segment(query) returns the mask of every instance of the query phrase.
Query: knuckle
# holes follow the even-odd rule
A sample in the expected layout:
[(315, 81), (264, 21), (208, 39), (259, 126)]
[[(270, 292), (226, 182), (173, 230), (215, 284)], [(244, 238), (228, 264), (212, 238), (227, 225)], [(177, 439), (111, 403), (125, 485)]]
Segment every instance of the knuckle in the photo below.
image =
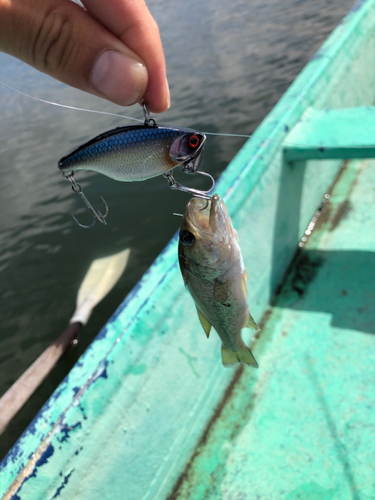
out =
[(57, 70), (63, 70), (68, 63), (72, 52), (74, 43), (73, 38), (74, 25), (68, 13), (57, 7), (46, 14), (37, 34), (33, 47), (33, 59), (35, 66), (39, 67), (46, 72), (54, 72)]

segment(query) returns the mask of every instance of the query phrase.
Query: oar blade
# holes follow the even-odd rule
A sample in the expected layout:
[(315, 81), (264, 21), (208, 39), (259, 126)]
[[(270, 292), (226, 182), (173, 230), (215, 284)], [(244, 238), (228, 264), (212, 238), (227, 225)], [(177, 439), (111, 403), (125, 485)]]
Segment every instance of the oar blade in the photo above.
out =
[(70, 322), (78, 322), (86, 324), (94, 306), (105, 297), (117, 282), (123, 273), (127, 265), (130, 253), (130, 249), (126, 249), (116, 254), (93, 261), (84, 279), (78, 292), (76, 310)]
[(130, 248), (108, 257), (95, 260), (91, 265), (79, 289), (77, 300), (77, 307), (75, 313), (70, 321), (70, 325), (51, 346), (49, 346), (29, 368), (8, 390), (0, 399), (0, 435), (2, 434), (12, 419), (52, 370), (62, 355), (77, 336), (83, 325), (85, 325), (94, 307), (112, 288), (123, 274), (129, 258)]

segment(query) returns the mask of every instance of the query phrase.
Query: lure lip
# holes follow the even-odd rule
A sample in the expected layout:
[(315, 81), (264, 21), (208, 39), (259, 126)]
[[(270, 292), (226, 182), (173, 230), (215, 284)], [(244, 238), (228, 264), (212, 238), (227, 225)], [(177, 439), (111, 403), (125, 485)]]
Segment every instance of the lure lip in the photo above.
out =
[(202, 160), (204, 151), (203, 147), (204, 143), (203, 143), (198, 154), (191, 158), (187, 161), (182, 164), (182, 169), (184, 173), (190, 174), (194, 174), (198, 169)]

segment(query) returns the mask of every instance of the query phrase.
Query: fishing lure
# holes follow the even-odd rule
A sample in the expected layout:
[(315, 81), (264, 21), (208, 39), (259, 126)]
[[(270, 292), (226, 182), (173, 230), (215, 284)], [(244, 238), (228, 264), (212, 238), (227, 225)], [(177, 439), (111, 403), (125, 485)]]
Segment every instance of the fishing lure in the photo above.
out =
[[(80, 195), (94, 218), (93, 223), (89, 226), (83, 226), (73, 217), (77, 224), (82, 227), (88, 228), (93, 226), (97, 219), (105, 225), (108, 208), (106, 202), (102, 199), (106, 206), (106, 214), (104, 215), (94, 209), (83, 193), (81, 187), (74, 179), (74, 170), (91, 170), (107, 176), (117, 181), (127, 182), (142, 181), (163, 174), (172, 189), (189, 192), (198, 197), (209, 198), (208, 193), (214, 188), (215, 182), (210, 174), (198, 171), (203, 155), (206, 136), (203, 132), (185, 128), (157, 125), (155, 119), (150, 116), (147, 104), (143, 102), (142, 106), (145, 118), (144, 124), (119, 127), (101, 134), (87, 142), (59, 160), (58, 166), (65, 178), (71, 182), (73, 190)], [(190, 174), (197, 173), (211, 177), (212, 187), (207, 191), (201, 191), (183, 186), (175, 181), (171, 170), (180, 165), (183, 172)]]

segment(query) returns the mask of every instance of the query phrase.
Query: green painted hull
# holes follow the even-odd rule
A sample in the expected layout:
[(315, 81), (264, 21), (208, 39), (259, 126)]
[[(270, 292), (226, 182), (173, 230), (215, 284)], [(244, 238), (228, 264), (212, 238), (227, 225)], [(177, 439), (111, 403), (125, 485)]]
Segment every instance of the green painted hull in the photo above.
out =
[(359, 3), (325, 43), (219, 179), (217, 192), (224, 197), (238, 235), (249, 275), (248, 292), (252, 315), (258, 324), (263, 316), (263, 332), (252, 349), (261, 368), (224, 369), (221, 364), (220, 341), (214, 334), (207, 340), (198, 320), (192, 300), (184, 288), (177, 264), (177, 241), (175, 237), (122, 304), (0, 466), (0, 497), (28, 499), (76, 498), (140, 500), (173, 497), (197, 499), (237, 498), (284, 499), (375, 499), (375, 418), (374, 319), (373, 307), (374, 287), (375, 213), (373, 198), (375, 183), (372, 161), (350, 161), (337, 181), (325, 213), (301, 253), (278, 296), (272, 301), (308, 224), (339, 173), (343, 158), (373, 158), (375, 82), (375, 0)]

